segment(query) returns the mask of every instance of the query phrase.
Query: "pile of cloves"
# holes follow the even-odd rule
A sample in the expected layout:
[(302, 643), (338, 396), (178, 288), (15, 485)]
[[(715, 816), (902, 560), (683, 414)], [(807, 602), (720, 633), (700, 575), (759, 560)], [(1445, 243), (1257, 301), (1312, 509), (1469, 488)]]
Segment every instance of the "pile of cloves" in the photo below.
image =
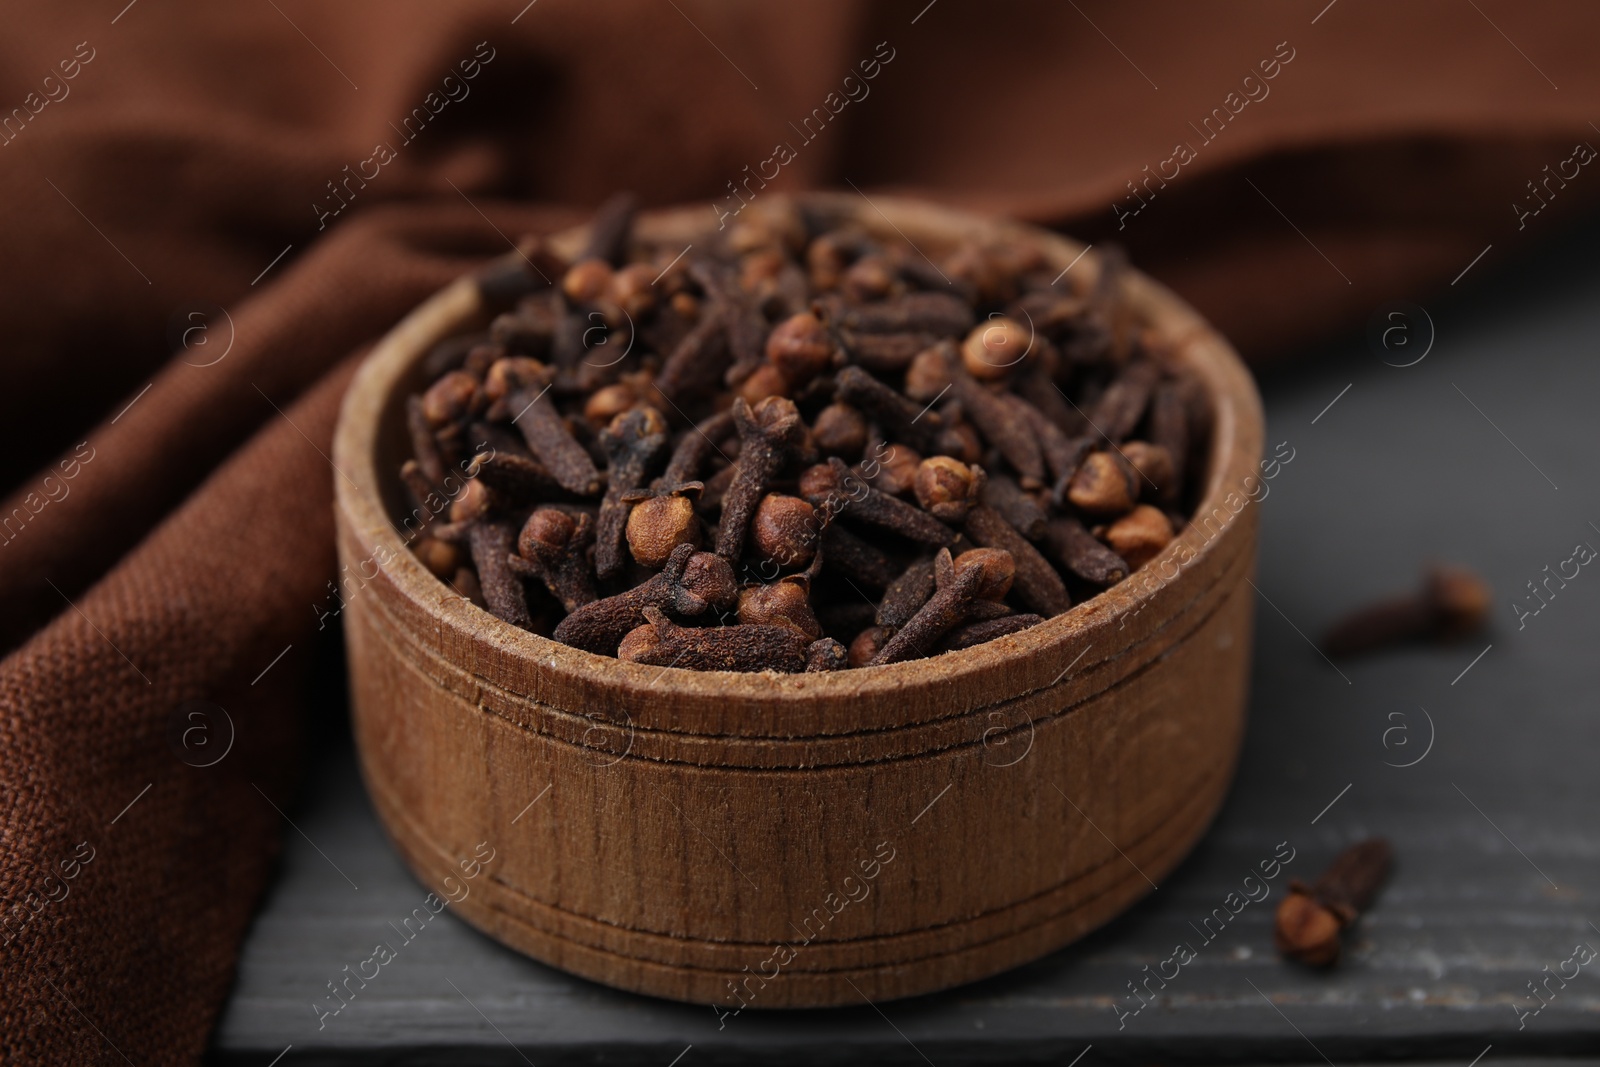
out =
[(419, 560), (459, 592), (507, 622), (588, 651), (642, 663), (705, 670), (813, 672), (891, 663), (968, 647), (1031, 627), (1122, 580), (1161, 551), (1186, 523), (1206, 457), (1211, 412), (1200, 385), (1134, 317), (1121, 294), (1122, 257), (1106, 253), (1092, 282), (1080, 284), (1026, 242), (969, 240), (944, 248), (874, 235), (837, 202), (769, 198), (750, 207), (734, 225), (690, 246), (649, 244), (634, 233), (632, 198), (616, 197), (601, 208), (582, 250), (570, 263), (533, 237), (477, 278), (493, 318), (487, 329), (442, 341), (421, 362), (422, 390), (408, 399), (406, 420), (414, 451), (400, 472), (415, 507), (403, 527)]

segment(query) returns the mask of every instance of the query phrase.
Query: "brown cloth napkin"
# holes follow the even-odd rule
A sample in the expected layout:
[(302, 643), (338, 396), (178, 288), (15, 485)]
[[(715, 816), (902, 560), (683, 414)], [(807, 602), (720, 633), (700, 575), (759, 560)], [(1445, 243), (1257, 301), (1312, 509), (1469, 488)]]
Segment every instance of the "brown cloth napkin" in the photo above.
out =
[(1470, 266), (1480, 283), (1600, 196), (1580, 143), (1600, 144), (1593, 5), (1327, 0), (1140, 4), (829, 3), (786, 6), (662, 0), (586, 5), (570, 0), (195, 3), (95, 0), (11, 10), (0, 44), (0, 304), (7, 335), (0, 379), (0, 488), (0, 869), (0, 1052), (7, 1063), (197, 1062), (228, 991), (239, 943), (266, 886), (300, 769), (308, 674), (333, 564), (329, 435), (357, 353), (429, 292), (523, 234), (569, 225), (616, 188), (636, 189), (649, 204), (699, 200), (711, 214), (784, 142), (795, 154), (769, 186), (911, 193), (1060, 226), (1097, 243), (1122, 242), (1138, 264), (1185, 295), (1258, 361), (1362, 321), (1384, 300), (1427, 296)]

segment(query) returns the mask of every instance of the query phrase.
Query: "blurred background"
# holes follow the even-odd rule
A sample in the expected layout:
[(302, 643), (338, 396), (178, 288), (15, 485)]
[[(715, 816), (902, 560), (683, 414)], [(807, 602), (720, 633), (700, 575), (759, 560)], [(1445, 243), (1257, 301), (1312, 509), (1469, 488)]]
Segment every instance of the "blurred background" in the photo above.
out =
[[(1600, 945), (1591, 665), (1598, 610), (1579, 578), (1530, 619), (1529, 585), (1600, 533), (1594, 450), (1596, 225), (1600, 13), (1592, 5), (1481, 0), (1068, 3), (834, 2), (779, 7), (708, 0), (377, 2), (97, 0), (69, 6), (10, 4), (0, 45), (1, 385), (0, 516), (18, 516), (0, 544), (0, 897), (13, 909), (41, 870), (92, 840), (91, 878), (0, 954), (10, 1062), (720, 1062), (1321, 1061), (1576, 1058), (1600, 1045), (1600, 1000), (1579, 977), (1528, 1017), (1530, 988), (1585, 940)], [(1297, 453), (1263, 505), (1252, 726), (1238, 785), (1214, 832), (1166, 886), (1087, 942), (980, 986), (881, 1008), (746, 1018), (724, 1032), (710, 1013), (608, 991), (515, 956), (453, 920), (338, 1026), (319, 1030), (308, 1002), (417, 892), (371, 820), (348, 751), (339, 646), (307, 610), (333, 572), (327, 439), (351, 360), (427, 294), (523, 236), (574, 224), (617, 189), (719, 215), (780, 143), (793, 155), (768, 187), (894, 193), (1032, 221), (1128, 254), (1215, 323), (1260, 375), (1272, 441)], [(1123, 989), (1264, 850), (1291, 837), (1319, 864), (1369, 832), (1394, 839), (1400, 866), (1350, 965), (1331, 977), (1289, 970), (1272, 958), (1269, 915), (1251, 916), (1152, 1012), (1118, 1026)], [(1361, 600), (1410, 587), (1435, 559), (1473, 566), (1495, 589), (1491, 626), (1480, 641), (1332, 667), (1313, 646), (1321, 629)], [(162, 736), (173, 707), (204, 692), (249, 728), (214, 776), (176, 775)], [(362, 885), (350, 894), (317, 853)]]

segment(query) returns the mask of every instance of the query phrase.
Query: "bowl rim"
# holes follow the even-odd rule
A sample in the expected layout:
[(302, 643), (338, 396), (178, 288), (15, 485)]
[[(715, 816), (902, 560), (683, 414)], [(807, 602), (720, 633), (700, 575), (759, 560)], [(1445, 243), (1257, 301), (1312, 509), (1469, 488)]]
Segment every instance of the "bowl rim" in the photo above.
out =
[[(1131, 268), (1118, 280), (1132, 308), (1172, 346), (1174, 358), (1199, 377), (1213, 406), (1208, 482), (1187, 527), (1140, 571), (1063, 613), (1019, 633), (969, 648), (894, 664), (819, 673), (701, 671), (636, 664), (574, 648), (512, 625), (469, 603), (465, 612), (445, 612), (437, 596), (462, 599), (422, 565), (405, 543), (383, 503), (382, 480), (394, 475), (377, 469), (377, 428), (395, 390), (431, 345), (486, 311), (472, 275), (457, 279), (420, 304), (377, 343), (359, 367), (343, 399), (333, 441), (335, 508), (374, 556), (387, 549), (378, 565), (399, 592), (432, 618), (531, 667), (631, 693), (668, 688), (686, 698), (717, 700), (739, 695), (768, 703), (882, 696), (935, 683), (978, 682), (1000, 662), (1027, 661), (1052, 652), (1064, 657), (1103, 628), (1177, 594), (1178, 578), (1213, 555), (1240, 529), (1245, 508), (1233, 510), (1224, 503), (1257, 469), (1264, 428), (1260, 400), (1252, 376), (1230, 345), (1186, 303), (1155, 281)], [(906, 239), (907, 228), (928, 241), (973, 240), (1034, 243), (1064, 275), (1077, 270), (1075, 292), (1096, 283), (1104, 261), (1088, 245), (1025, 223), (973, 214), (924, 201), (880, 195), (868, 201), (843, 193), (801, 193), (791, 200), (852, 216), (865, 229)], [(693, 240), (714, 228), (703, 208), (680, 207), (641, 213), (636, 230), (647, 241)], [(1173, 576), (1150, 589), (1134, 577), (1187, 549), (1190, 554)], [(584, 226), (549, 237), (550, 245), (565, 254), (582, 244)], [(1224, 516), (1212, 535), (1202, 537), (1199, 516), (1212, 517)], [(1033, 691), (1005, 686), (998, 700)]]

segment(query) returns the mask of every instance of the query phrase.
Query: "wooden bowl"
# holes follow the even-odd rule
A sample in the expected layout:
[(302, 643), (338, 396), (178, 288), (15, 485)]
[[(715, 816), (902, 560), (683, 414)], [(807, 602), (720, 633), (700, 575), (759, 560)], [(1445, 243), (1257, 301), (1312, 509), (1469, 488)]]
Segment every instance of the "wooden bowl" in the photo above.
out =
[[(419, 360), (434, 342), (487, 321), (473, 281), (458, 280), (411, 313), (372, 352), (347, 393), (334, 445), (339, 553), (350, 574), (374, 575), (345, 608), (355, 732), (365, 781), (383, 824), (418, 877), (474, 926), (541, 961), (610, 986), (728, 1009), (856, 1004), (939, 990), (1003, 971), (1069, 944), (1128, 908), (1179, 863), (1211, 821), (1230, 783), (1242, 738), (1251, 638), (1256, 509), (1242, 505), (1262, 449), (1262, 415), (1251, 377), (1227, 343), (1166, 289), (1130, 271), (1123, 290), (1139, 321), (1173, 344), (1215, 403), (1210, 462), (1196, 522), (1134, 577), (1034, 628), (968, 650), (905, 663), (829, 674), (755, 675), (647, 667), (586, 653), (508, 625), (456, 595), (413, 558), (396, 530), (407, 509), (395, 472), (408, 453), (402, 401), (420, 382)], [(1080, 292), (1098, 277), (1097, 257), (1071, 241), (1023, 225), (978, 218), (911, 201), (816, 195), (809, 202), (930, 252), (969, 237), (1036, 242)], [(699, 207), (641, 217), (642, 237), (686, 244), (711, 230), (712, 213)]]

